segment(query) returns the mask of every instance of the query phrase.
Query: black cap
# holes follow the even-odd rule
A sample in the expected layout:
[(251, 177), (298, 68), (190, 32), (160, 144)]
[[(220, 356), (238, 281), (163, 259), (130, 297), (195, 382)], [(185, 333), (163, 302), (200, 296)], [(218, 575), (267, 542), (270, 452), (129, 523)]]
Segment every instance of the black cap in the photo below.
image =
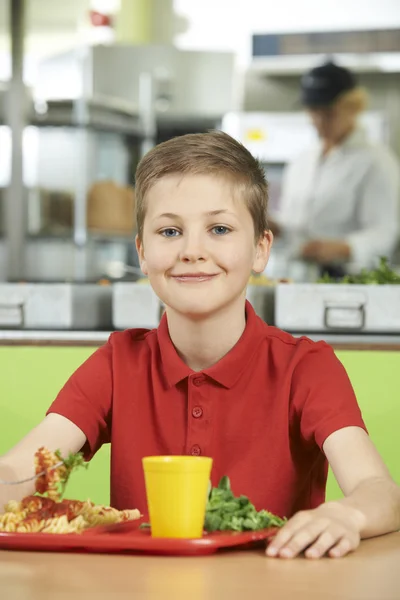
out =
[(356, 76), (347, 69), (337, 65), (332, 62), (328, 62), (318, 67), (314, 68), (304, 75), (301, 80), (301, 100), (303, 105), (311, 107), (323, 106), (327, 106), (331, 104), (344, 92), (354, 89), (357, 84)]

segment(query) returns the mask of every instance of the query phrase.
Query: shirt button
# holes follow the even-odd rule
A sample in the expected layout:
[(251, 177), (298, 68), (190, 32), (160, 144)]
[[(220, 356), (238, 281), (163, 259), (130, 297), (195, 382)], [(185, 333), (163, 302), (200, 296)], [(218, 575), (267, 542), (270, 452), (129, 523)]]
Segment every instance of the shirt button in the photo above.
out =
[(193, 445), (190, 451), (190, 454), (194, 456), (198, 456), (201, 455), (201, 450), (200, 446), (196, 444), (197, 445)]
[(205, 380), (203, 376), (193, 377), (193, 384), (198, 387), (199, 386), (201, 386), (204, 382)]
[(197, 406), (192, 409), (192, 416), (197, 419), (198, 418), (200, 418), (203, 414), (203, 409), (199, 406)]

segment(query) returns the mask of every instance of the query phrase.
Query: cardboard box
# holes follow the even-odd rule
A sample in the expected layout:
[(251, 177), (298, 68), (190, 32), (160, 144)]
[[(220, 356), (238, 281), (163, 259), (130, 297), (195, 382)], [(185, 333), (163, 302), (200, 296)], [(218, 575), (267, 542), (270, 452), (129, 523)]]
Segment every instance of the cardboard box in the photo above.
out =
[(121, 186), (112, 181), (101, 181), (92, 185), (88, 192), (87, 201), (87, 227), (89, 231), (100, 232), (110, 234), (118, 234), (133, 235), (135, 228), (134, 210), (135, 206), (134, 188)]

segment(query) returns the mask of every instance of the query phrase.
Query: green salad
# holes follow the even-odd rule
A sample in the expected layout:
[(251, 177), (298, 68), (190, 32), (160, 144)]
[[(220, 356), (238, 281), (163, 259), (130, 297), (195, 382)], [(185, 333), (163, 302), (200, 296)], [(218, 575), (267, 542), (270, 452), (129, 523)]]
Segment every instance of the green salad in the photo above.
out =
[(218, 487), (211, 489), (207, 501), (204, 529), (209, 532), (218, 531), (253, 531), (271, 527), (280, 527), (284, 525), (286, 520), (274, 515), (266, 510), (257, 511), (254, 506), (247, 497), (243, 495), (235, 497), (231, 489), (229, 477), (225, 476), (220, 481)]
[(378, 267), (376, 269), (370, 270), (362, 269), (360, 273), (351, 275), (349, 274), (338, 280), (325, 273), (318, 281), (318, 283), (333, 284), (331, 283), (344, 284), (375, 284), (379, 285), (390, 284), (400, 284), (400, 275), (391, 269), (388, 263), (388, 259), (385, 257), (381, 257)]

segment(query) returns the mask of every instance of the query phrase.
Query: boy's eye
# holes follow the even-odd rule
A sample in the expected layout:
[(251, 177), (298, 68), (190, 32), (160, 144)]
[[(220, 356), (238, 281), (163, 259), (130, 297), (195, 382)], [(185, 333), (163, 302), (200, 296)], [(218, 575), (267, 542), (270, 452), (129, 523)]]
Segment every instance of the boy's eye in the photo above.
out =
[(159, 233), (165, 237), (170, 237), (168, 238), (175, 237), (179, 234), (179, 231), (173, 228), (166, 228)]
[(217, 235), (224, 235), (228, 233), (230, 231), (228, 227), (220, 225), (219, 225), (212, 228), (212, 232), (216, 234)]

